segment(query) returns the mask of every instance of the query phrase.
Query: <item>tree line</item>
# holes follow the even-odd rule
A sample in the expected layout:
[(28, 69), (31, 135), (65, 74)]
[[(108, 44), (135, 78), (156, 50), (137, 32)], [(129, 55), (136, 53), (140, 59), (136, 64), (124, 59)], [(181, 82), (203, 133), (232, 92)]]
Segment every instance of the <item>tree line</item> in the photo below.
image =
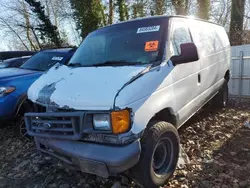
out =
[(7, 11), (9, 15), (0, 15), (0, 26), (7, 35), (13, 36), (19, 43), (21, 47), (31, 50), (37, 50), (48, 47), (58, 47), (69, 46), (69, 36), (74, 39), (74, 45), (79, 45), (80, 41), (86, 37), (90, 32), (104, 26), (119, 22), (142, 17), (158, 15), (193, 15), (199, 18), (212, 21), (219, 24), (223, 25), (228, 31), (232, 45), (238, 45), (243, 43), (243, 31), (247, 29), (248, 21), (248, 11), (250, 6), (243, 0), (39, 0), (9, 0), (9, 3), (0, 5)]

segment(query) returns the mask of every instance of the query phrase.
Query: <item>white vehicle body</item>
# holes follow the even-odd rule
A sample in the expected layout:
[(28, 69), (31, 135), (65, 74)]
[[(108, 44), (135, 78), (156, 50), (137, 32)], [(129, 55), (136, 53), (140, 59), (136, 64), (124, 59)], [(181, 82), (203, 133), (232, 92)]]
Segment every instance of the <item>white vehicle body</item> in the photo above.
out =
[[(214, 96), (218, 93), (224, 83), (228, 81), (230, 74), (229, 70), (230, 64), (230, 45), (224, 28), (215, 24), (198, 20), (181, 17), (166, 17), (168, 24), (166, 35), (166, 42), (162, 61), (155, 66), (145, 65), (123, 66), (71, 67), (64, 65), (56, 65), (39, 78), (29, 89), (28, 94), (29, 99), (40, 106), (46, 107), (48, 113), (57, 113), (58, 109), (74, 111), (78, 112), (81, 111), (93, 113), (98, 112), (102, 113), (124, 109), (131, 109), (131, 123), (130, 128), (127, 132), (120, 134), (105, 134), (92, 131), (89, 136), (84, 137), (84, 142), (93, 141), (87, 146), (93, 148), (97, 147), (93, 142), (101, 143), (105, 145), (105, 142), (114, 144), (129, 145), (136, 142), (137, 144), (134, 150), (130, 148), (119, 152), (124, 153), (133, 150), (134, 154), (115, 165), (116, 160), (110, 161), (108, 159), (92, 157), (88, 154), (83, 154), (75, 151), (79, 145), (77, 139), (66, 139), (62, 137), (48, 134), (45, 135), (34, 132), (29, 122), (29, 116), (39, 116), (38, 113), (26, 115), (26, 122), (30, 134), (36, 136), (37, 142), (47, 145), (56, 150), (63, 151), (71, 156), (78, 156), (103, 162), (108, 166), (108, 170), (102, 173), (92, 171), (84, 168), (80, 165), (82, 170), (91, 173), (97, 174), (105, 177), (114, 172), (119, 172), (131, 167), (139, 160), (140, 150), (140, 138), (149, 123), (152, 119), (157, 119), (170, 122), (178, 128), (184, 123)], [(171, 56), (178, 55), (179, 46), (183, 43), (194, 43), (197, 47), (199, 60), (192, 62), (175, 65), (171, 60)], [(132, 157), (134, 158), (134, 162), (118, 170), (111, 170), (112, 166), (118, 166), (125, 163)], [(155, 27), (147, 30), (138, 29), (137, 34), (143, 35), (148, 32), (157, 32), (159, 28)], [(107, 138), (104, 142), (103, 134)], [(156, 19), (165, 17), (156, 17)], [(75, 148), (74, 152), (71, 147)]]

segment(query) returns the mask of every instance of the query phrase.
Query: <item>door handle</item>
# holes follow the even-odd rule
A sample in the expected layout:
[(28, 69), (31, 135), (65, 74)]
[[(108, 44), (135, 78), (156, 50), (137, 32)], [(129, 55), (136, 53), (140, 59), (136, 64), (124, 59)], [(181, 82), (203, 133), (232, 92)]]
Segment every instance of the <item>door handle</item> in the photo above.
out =
[(200, 85), (201, 81), (201, 76), (199, 72), (198, 77), (198, 82)]

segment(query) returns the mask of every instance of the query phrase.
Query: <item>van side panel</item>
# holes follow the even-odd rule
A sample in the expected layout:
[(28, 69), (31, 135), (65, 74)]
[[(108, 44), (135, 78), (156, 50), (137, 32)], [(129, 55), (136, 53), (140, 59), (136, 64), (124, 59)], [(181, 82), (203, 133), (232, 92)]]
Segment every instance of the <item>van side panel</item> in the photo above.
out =
[(189, 25), (193, 38), (194, 42), (197, 47), (200, 59), (201, 67), (200, 73), (201, 77), (201, 88), (200, 99), (201, 105), (218, 92), (218, 91), (223, 84), (224, 77), (227, 70), (229, 70), (230, 62), (230, 44), (226, 33), (223, 27), (211, 23), (195, 20), (190, 20)]

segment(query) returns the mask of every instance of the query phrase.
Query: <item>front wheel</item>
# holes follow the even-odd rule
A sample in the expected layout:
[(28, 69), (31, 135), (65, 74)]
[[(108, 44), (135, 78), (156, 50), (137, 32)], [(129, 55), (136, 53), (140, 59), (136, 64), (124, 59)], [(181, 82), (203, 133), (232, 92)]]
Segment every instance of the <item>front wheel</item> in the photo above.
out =
[(29, 136), (25, 125), (24, 116), (25, 113), (33, 111), (32, 106), (26, 101), (25, 100), (20, 108), (19, 112), (16, 118), (15, 125), (15, 135), (22, 138), (31, 139), (31, 137)]
[(169, 179), (173, 174), (176, 168), (178, 160), (179, 154), (180, 145), (179, 136), (177, 131), (175, 127), (171, 124), (166, 122), (159, 121), (155, 121), (150, 123), (149, 127), (150, 128), (146, 129), (141, 141), (142, 150), (139, 162), (132, 170), (132, 174), (138, 182), (138, 183), (142, 185), (146, 188), (156, 188), (164, 185)]
[(23, 116), (19, 116), (16, 118), (15, 129), (15, 135), (18, 137), (30, 140), (33, 138), (29, 136), (25, 125), (24, 118)]

